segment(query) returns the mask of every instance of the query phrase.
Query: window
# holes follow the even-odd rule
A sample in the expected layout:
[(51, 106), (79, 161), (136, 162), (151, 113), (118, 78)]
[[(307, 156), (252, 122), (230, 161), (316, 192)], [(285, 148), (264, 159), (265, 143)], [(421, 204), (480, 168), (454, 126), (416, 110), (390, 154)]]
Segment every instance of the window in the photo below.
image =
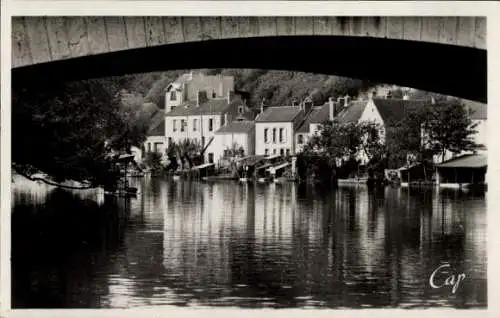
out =
[(212, 98), (216, 98), (216, 94), (215, 89), (212, 93)]
[(272, 137), (273, 143), (276, 143), (276, 128), (273, 128), (273, 132), (271, 133), (273, 133)]
[(286, 156), (290, 156), (290, 150), (288, 147), (286, 150)]
[(197, 131), (198, 121), (198, 119), (193, 119), (193, 131)]
[(225, 117), (224, 115), (221, 119), (221, 126), (224, 126), (225, 124)]
[(176, 124), (176, 120), (174, 118), (173, 123), (173, 132), (176, 132), (177, 130)]
[(160, 142), (156, 142), (158, 143), (154, 143), (154, 152), (159, 152), (159, 147), (163, 144)]
[(175, 91), (171, 91), (170, 96), (170, 100), (172, 101), (176, 101), (176, 93)]
[(284, 150), (282, 147), (280, 150), (280, 155), (283, 156), (284, 154)]
[(269, 149), (265, 149), (265, 155), (268, 156), (269, 154)]
[(186, 125), (185, 120), (182, 119), (181, 121), (181, 125), (180, 130), (182, 132), (184, 132), (185, 125), (185, 123)]
[(241, 104), (238, 109), (239, 114), (243, 114), (244, 110), (244, 108)]
[(303, 141), (303, 136), (304, 135), (300, 134), (298, 136), (298, 144), (303, 144), (304, 140)]
[(211, 117), (209, 120), (209, 131), (213, 131), (213, 120)]
[(212, 153), (208, 153), (208, 159), (209, 163), (213, 163), (214, 161), (214, 154)]
[(280, 128), (279, 131), (279, 142), (282, 143), (284, 142), (284, 128)]
[(276, 154), (277, 153), (277, 149), (273, 149), (273, 154)]
[(147, 146), (148, 152), (151, 152), (151, 143), (147, 143)]
[(264, 142), (267, 143), (268, 143), (268, 128), (265, 128), (264, 131)]

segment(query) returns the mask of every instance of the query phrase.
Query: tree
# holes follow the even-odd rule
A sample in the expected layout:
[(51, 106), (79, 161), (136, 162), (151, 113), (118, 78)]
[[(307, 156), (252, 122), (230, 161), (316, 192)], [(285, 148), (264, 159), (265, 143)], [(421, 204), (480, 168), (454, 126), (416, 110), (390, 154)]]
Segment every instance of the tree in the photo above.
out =
[(229, 159), (237, 157), (243, 157), (244, 155), (244, 148), (237, 143), (235, 141), (230, 147), (226, 147), (226, 150), (225, 148), (223, 159)]
[(94, 187), (114, 183), (120, 175), (114, 168), (114, 162), (108, 155), (110, 149), (105, 144), (110, 139), (119, 139), (125, 132), (126, 122), (120, 111), (120, 103), (111, 92), (106, 89), (105, 85), (95, 80), (77, 82), (65, 83), (41, 83), (36, 87), (25, 87), (18, 83), (14, 83), (12, 95), (12, 168), (19, 173), (31, 179), (33, 173), (42, 172), (48, 175), (52, 181), (59, 183), (67, 180), (86, 181), (90, 183), (90, 187)]
[(161, 160), (162, 158), (160, 153), (156, 152), (147, 152), (145, 158), (145, 164), (153, 171), (157, 171), (161, 170), (162, 166)]
[(176, 143), (169, 144), (168, 154), (169, 158), (175, 156), (180, 159), (184, 166), (190, 168), (194, 166), (203, 162), (203, 148), (200, 142), (196, 140), (186, 138)]
[(448, 151), (454, 154), (459, 154), (465, 151), (473, 151), (477, 146), (473, 140), (473, 136), (476, 132), (475, 128), (477, 124), (473, 123), (463, 104), (457, 100), (442, 100), (433, 105), (426, 108), (424, 114), (424, 119), (422, 125), (425, 133), (424, 143), (424, 147), (431, 150), (436, 154), (441, 156), (443, 162)]
[(311, 137), (305, 146), (303, 157), (314, 158), (313, 169), (317, 175), (326, 178), (331, 178), (337, 175), (339, 169), (342, 165), (345, 171), (346, 166), (351, 171), (353, 164), (357, 167), (357, 155), (360, 148), (362, 132), (357, 123), (341, 124), (331, 121), (327, 121), (322, 124), (318, 134)]

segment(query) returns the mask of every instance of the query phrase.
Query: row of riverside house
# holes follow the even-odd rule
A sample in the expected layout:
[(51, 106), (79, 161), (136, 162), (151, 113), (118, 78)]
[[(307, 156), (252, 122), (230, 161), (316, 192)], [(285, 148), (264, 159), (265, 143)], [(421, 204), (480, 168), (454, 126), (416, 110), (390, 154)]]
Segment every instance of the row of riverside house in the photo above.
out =
[[(321, 124), (326, 120), (336, 120), (341, 123), (371, 121), (380, 124), (382, 128), (382, 135), (387, 143), (396, 136), (386, 136), (385, 132), (390, 125), (399, 121), (409, 112), (417, 111), (426, 105), (426, 101), (409, 99), (406, 95), (403, 99), (391, 98), (390, 91), (382, 96), (371, 94), (365, 99), (352, 100), (349, 96), (335, 99), (331, 98), (322, 106), (314, 106), (312, 100), (307, 98), (299, 104), (293, 103), (289, 106), (267, 106), (263, 101), (258, 109), (250, 108), (241, 94), (235, 94), (234, 77), (218, 75), (210, 76), (199, 73), (189, 73), (181, 76), (174, 82), (167, 86), (165, 96), (165, 111), (159, 111), (153, 123), (144, 148), (148, 151), (160, 152), (164, 157), (166, 150), (170, 144), (186, 139), (197, 140), (204, 149), (204, 159), (206, 163), (220, 163), (228, 150), (235, 146), (242, 150), (241, 156), (262, 155), (294, 155), (300, 152), (311, 136), (319, 131)], [(471, 119), (477, 123), (476, 143), (486, 145), (486, 122), (487, 118), (486, 105), (478, 103), (466, 102), (467, 107), (471, 110)]]

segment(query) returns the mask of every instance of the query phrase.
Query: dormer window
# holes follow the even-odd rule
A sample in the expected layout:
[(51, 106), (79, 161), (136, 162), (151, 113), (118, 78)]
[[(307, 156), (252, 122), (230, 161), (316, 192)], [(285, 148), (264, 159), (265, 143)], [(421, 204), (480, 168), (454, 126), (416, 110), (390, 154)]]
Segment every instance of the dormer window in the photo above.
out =
[(238, 109), (239, 114), (243, 114), (244, 112), (244, 108), (241, 104)]
[(170, 94), (170, 99), (171, 101), (175, 101), (177, 100), (176, 96), (177, 97), (175, 90), (173, 91), (171, 91)]

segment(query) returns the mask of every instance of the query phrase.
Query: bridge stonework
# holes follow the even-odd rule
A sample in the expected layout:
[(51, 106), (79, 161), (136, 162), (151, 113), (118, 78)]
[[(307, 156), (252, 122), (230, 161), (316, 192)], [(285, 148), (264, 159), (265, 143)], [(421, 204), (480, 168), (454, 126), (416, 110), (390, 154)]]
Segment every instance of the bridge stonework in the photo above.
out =
[(12, 17), (12, 68), (76, 57), (166, 44), (220, 39), (268, 36), (311, 35), (356, 36), (421, 41), (462, 46), (482, 49), (486, 49), (486, 17), (481, 17), (160, 17)]

